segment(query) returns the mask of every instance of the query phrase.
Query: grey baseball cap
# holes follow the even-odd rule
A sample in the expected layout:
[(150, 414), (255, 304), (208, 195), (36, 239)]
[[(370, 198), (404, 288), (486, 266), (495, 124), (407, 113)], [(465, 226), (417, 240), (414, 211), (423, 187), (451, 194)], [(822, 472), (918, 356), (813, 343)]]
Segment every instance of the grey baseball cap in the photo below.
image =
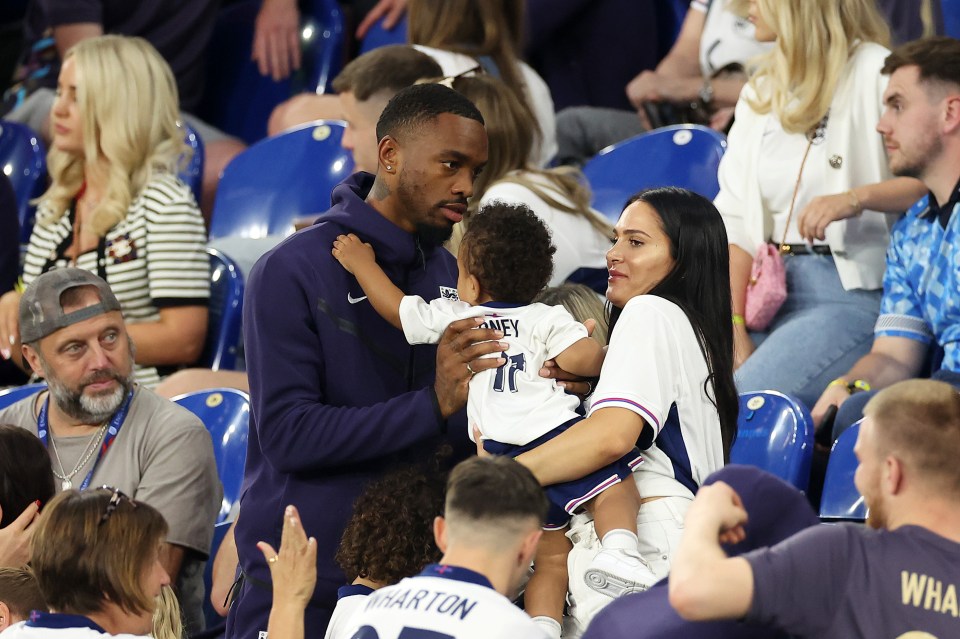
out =
[[(21, 343), (28, 344), (43, 338), (61, 329), (96, 316), (113, 311), (121, 311), (121, 306), (107, 283), (95, 274), (79, 268), (62, 268), (42, 274), (27, 287), (21, 298), (19, 306), (19, 326)], [(64, 313), (60, 300), (63, 293), (70, 289), (84, 286), (96, 287), (101, 302), (69, 313)]]

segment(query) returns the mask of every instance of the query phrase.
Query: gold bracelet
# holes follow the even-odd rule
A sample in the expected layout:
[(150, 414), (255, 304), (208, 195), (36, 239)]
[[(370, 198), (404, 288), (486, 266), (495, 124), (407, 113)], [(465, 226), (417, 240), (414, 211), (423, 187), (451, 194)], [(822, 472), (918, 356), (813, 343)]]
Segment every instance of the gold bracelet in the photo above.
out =
[(853, 206), (855, 214), (859, 215), (863, 210), (863, 206), (861, 202), (854, 189), (849, 189), (847, 193), (851, 206)]
[(743, 315), (734, 313), (732, 316), (732, 321), (734, 325), (745, 325), (745, 319)]

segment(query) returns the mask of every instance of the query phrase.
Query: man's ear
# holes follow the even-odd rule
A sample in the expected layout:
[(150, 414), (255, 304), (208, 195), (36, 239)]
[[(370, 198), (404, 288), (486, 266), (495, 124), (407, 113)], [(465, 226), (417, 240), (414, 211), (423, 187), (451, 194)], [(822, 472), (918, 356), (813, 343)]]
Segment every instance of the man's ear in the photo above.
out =
[(10, 609), (5, 602), (0, 601), (0, 633), (15, 622), (11, 617)]
[(952, 95), (946, 99), (944, 115), (944, 133), (952, 133), (960, 129), (960, 95)]
[(388, 135), (379, 141), (378, 150), (378, 155), (379, 169), (390, 174), (394, 174), (397, 172), (401, 158), (401, 152), (396, 140)]
[(518, 558), (518, 566), (529, 566), (533, 559), (537, 549), (538, 545), (543, 533), (542, 529), (539, 528), (530, 532), (523, 540)]
[(900, 494), (904, 488), (904, 468), (902, 460), (893, 455), (888, 455), (884, 460), (884, 466), (882, 480), (884, 483), (885, 492), (890, 495), (895, 496)]
[(442, 516), (437, 516), (434, 520), (434, 526), (433, 526), (435, 541), (437, 546), (441, 552), (445, 554), (447, 551), (447, 528), (445, 520)]
[(35, 374), (41, 377), (44, 377), (43, 370), (38, 352), (31, 346), (24, 344), (21, 347), (23, 358), (29, 365)]

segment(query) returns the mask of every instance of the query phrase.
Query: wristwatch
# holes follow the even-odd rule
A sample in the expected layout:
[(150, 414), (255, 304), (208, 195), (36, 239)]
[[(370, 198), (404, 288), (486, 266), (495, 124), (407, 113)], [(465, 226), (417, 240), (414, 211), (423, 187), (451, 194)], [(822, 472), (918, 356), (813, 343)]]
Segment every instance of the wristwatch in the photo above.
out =
[(703, 83), (698, 93), (699, 100), (706, 106), (709, 106), (713, 100), (714, 92), (710, 78), (705, 78)]

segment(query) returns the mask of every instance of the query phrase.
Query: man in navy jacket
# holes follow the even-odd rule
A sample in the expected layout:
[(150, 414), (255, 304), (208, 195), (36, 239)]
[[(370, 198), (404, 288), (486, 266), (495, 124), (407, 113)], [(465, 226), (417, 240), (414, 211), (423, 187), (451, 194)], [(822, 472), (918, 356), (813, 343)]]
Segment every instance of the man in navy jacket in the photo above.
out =
[(251, 425), (241, 509), (236, 538), (244, 580), (229, 615), (227, 637), (258, 639), (266, 629), (271, 600), (269, 569), (254, 544), (262, 539), (279, 548), (284, 508), (293, 503), (301, 512), (304, 527), (318, 539), (318, 581), (306, 615), (306, 636), (322, 637), (344, 578), (333, 558), (354, 500), (367, 481), (382, 474), (392, 462), (431, 455), (443, 439), (462, 445), (467, 441), (462, 409), (471, 372), (499, 366), (503, 359), (480, 357), (501, 351), (500, 332), (474, 328), (481, 323), (470, 319), (452, 324), (438, 346), (412, 346), (372, 308), (355, 279), (330, 255), (334, 240), (339, 234), (354, 233), (374, 247), (380, 266), (401, 290), (429, 299), (456, 293), (456, 261), (441, 245), (464, 214), (476, 177), (487, 159), (487, 139), (482, 117), (472, 103), (443, 85), (429, 84), (405, 88), (389, 102), (378, 123), (378, 174), (357, 173), (334, 189), (332, 207), (311, 227), (290, 237), (260, 259), (250, 274), (243, 320), (252, 403)]

